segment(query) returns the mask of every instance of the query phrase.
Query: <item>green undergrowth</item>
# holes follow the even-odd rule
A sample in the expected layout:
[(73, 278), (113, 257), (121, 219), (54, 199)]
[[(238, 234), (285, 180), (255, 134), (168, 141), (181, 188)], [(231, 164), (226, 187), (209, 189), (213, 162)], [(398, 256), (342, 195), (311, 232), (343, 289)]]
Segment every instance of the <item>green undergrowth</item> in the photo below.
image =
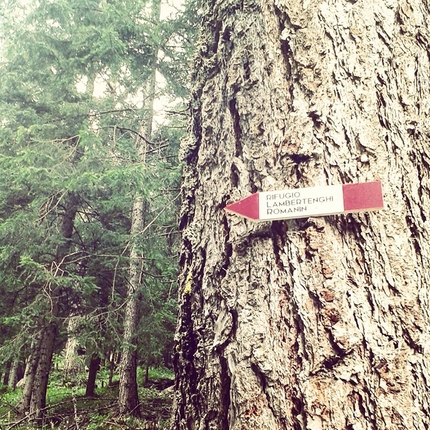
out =
[[(149, 373), (149, 381), (139, 389), (140, 411), (143, 418), (124, 417), (119, 415), (118, 406), (118, 382), (114, 381), (113, 385), (97, 388), (95, 397), (84, 397), (85, 386), (61, 386), (55, 379), (49, 386), (47, 396), (47, 405), (43, 422), (38, 424), (38, 429), (57, 429), (61, 430), (72, 429), (85, 430), (132, 429), (136, 430), (143, 429), (168, 429), (172, 400), (170, 392), (166, 388), (172, 385), (173, 379), (172, 373), (165, 369), (152, 369)], [(28, 419), (21, 420), (16, 417), (15, 407), (21, 395), (21, 389), (13, 391), (6, 387), (0, 385), (0, 430), (21, 430), (36, 427), (35, 423), (31, 423)]]

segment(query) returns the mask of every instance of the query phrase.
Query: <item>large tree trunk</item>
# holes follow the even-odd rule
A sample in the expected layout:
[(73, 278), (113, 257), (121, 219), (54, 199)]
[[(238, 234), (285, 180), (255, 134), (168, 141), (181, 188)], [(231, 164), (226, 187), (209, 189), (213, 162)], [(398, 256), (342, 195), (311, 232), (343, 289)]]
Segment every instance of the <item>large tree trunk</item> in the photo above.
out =
[[(184, 170), (180, 304), (175, 363), (177, 377), (173, 425), (174, 429), (423, 429), (428, 427), (430, 413), (428, 385), (430, 364), (429, 347), (429, 228), (430, 105), (429, 70), (429, 3), (416, 0), (395, 0), (388, 2), (345, 1), (221, 0), (203, 3), (203, 32), (193, 78), (192, 133), (182, 152), (188, 164)], [(256, 223), (224, 212), (225, 205), (257, 191), (367, 181), (382, 180), (386, 203), (384, 211), (307, 219)]]

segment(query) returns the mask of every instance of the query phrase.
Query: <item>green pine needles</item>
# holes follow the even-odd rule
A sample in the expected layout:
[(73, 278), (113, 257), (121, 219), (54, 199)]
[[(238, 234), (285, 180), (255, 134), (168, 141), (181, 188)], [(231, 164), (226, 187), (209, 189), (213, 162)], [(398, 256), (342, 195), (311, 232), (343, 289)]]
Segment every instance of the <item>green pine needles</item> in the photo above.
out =
[[(98, 370), (110, 373), (110, 383), (114, 382), (121, 351), (124, 309), (128, 300), (130, 252), (131, 246), (141, 255), (139, 284), (135, 292), (139, 299), (138, 364), (145, 368), (162, 364), (169, 366), (176, 312), (176, 258), (178, 243), (176, 220), (179, 204), (180, 167), (176, 156), (187, 120), (184, 99), (187, 95), (186, 67), (193, 44), (195, 23), (190, 12), (173, 11), (160, 21), (153, 21), (150, 2), (126, 0), (99, 1), (77, 0), (41, 0), (37, 2), (6, 2), (0, 21), (0, 32), (4, 35), (0, 48), (0, 234), (0, 370), (4, 383), (14, 389), (21, 378), (20, 397), (11, 396), (10, 420), (26, 416), (37, 424), (46, 418), (46, 393), (53, 356), (63, 357), (61, 365), (73, 373), (73, 356), (82, 355), (85, 371), (79, 373), (82, 386), (94, 385)], [(143, 201), (144, 224), (138, 232), (131, 233), (133, 200), (139, 195)], [(169, 114), (161, 114), (148, 108), (147, 97), (153, 97), (156, 106), (169, 101)], [(150, 139), (146, 138), (141, 126), (150, 117), (152, 127)], [(148, 83), (157, 72), (156, 92), (148, 94)], [(76, 324), (68, 324), (72, 317), (78, 319)]]

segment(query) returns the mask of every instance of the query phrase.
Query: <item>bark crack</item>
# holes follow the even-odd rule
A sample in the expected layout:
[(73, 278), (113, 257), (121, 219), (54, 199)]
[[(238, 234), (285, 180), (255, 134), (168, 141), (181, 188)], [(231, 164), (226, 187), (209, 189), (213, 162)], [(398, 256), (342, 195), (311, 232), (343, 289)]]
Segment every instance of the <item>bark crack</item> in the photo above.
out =
[(221, 386), (221, 406), (220, 421), (223, 429), (229, 429), (229, 412), (231, 401), (230, 393), (231, 387), (231, 379), (227, 360), (224, 356), (220, 355), (220, 364), (221, 370), (220, 374)]
[(251, 363), (251, 369), (258, 378), (259, 379), (262, 391), (263, 392), (267, 402), (267, 405), (272, 414), (275, 419), (277, 419), (277, 414), (272, 405), (272, 401), (270, 397), (270, 395), (267, 391), (267, 378), (263, 371), (259, 368), (257, 364), (253, 363)]
[(229, 109), (233, 122), (233, 129), (235, 137), (235, 156), (238, 157), (242, 156), (243, 150), (241, 140), (242, 136), (242, 132), (240, 124), (240, 116), (237, 107), (236, 99), (233, 97), (229, 102)]
[(285, 239), (288, 228), (286, 223), (281, 221), (273, 221), (271, 225), (272, 237), (273, 248), (276, 265), (280, 271), (284, 271), (285, 269), (284, 264), (281, 257), (281, 254), (284, 253)]

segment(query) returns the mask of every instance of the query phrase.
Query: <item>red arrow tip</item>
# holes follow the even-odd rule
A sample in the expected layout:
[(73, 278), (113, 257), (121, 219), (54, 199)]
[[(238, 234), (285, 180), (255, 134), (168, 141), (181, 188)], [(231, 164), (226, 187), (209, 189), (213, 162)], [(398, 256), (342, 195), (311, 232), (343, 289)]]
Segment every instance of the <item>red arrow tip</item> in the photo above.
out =
[(259, 194), (255, 193), (237, 202), (227, 205), (225, 208), (227, 211), (238, 214), (244, 217), (256, 220), (260, 219), (259, 218)]

